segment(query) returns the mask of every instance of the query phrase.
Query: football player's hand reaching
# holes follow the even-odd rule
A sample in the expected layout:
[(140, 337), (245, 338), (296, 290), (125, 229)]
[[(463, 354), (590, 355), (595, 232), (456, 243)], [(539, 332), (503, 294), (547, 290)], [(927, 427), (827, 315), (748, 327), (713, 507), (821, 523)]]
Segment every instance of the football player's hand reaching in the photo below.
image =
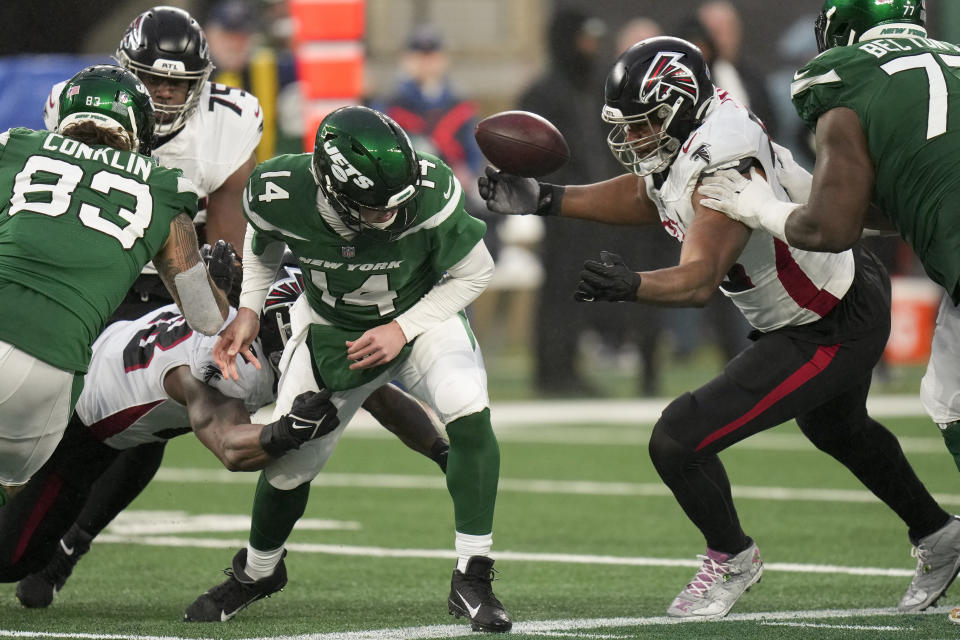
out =
[(230, 292), (233, 284), (240, 272), (236, 251), (231, 243), (219, 239), (214, 246), (205, 243), (201, 248), (201, 255), (207, 267), (211, 278), (216, 286), (227, 296)]
[(241, 307), (234, 318), (220, 334), (212, 350), (214, 361), (220, 368), (225, 379), (240, 380), (236, 364), (236, 357), (238, 353), (248, 362), (253, 364), (258, 370), (262, 367), (250, 348), (259, 331), (259, 316), (249, 308)]
[(619, 255), (606, 251), (601, 251), (600, 261), (588, 260), (584, 263), (584, 268), (580, 273), (581, 280), (574, 296), (576, 300), (587, 302), (600, 301), (623, 302), (635, 302), (637, 298), (637, 290), (641, 283), (641, 276), (627, 266)]
[(517, 176), (500, 171), (491, 166), (487, 166), (484, 174), (478, 178), (478, 192), (485, 201), (489, 210), (496, 213), (507, 215), (521, 215), (532, 214), (544, 216), (559, 214), (559, 203), (562, 196), (563, 187), (538, 182), (537, 179)]
[(291, 449), (297, 449), (307, 441), (327, 435), (340, 425), (336, 407), (331, 400), (331, 394), (326, 388), (317, 392), (307, 391), (296, 397), (290, 410), (272, 423), (264, 425), (260, 433), (260, 445), (270, 456), (278, 458)]
[(399, 325), (395, 320), (386, 324), (375, 327), (366, 331), (356, 341), (346, 341), (348, 359), (354, 361), (348, 368), (352, 370), (369, 368), (385, 364), (393, 360), (407, 343), (407, 339)]

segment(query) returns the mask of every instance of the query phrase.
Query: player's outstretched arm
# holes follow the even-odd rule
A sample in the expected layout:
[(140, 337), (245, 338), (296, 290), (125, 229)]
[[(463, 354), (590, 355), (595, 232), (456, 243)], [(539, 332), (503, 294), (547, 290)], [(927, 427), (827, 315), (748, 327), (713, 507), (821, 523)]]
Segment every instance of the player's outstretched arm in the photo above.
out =
[(695, 217), (686, 232), (678, 265), (658, 270), (635, 273), (617, 255), (601, 252), (601, 261), (587, 261), (574, 299), (587, 302), (598, 300), (640, 302), (662, 306), (687, 307), (702, 307), (707, 303), (744, 248), (750, 236), (749, 230), (741, 224), (703, 205), (701, 196), (695, 195), (692, 203), (695, 210)]
[(659, 215), (654, 205), (647, 196), (644, 181), (631, 174), (625, 174), (606, 181), (587, 185), (572, 185), (562, 186), (539, 182), (533, 178), (525, 178), (505, 173), (488, 166), (484, 175), (478, 179), (478, 189), (489, 210), (506, 215), (522, 215), (529, 214), (575, 218), (617, 225), (635, 225), (660, 224)]
[(227, 300), (211, 279), (201, 256), (193, 223), (186, 214), (180, 214), (170, 223), (170, 233), (166, 242), (154, 259), (158, 274), (184, 316), (190, 327), (206, 335), (215, 335), (228, 315), (229, 307)]
[(263, 425), (250, 423), (250, 416), (241, 400), (229, 397), (193, 377), (188, 366), (181, 366), (172, 370), (164, 379), (164, 386), (171, 397), (187, 406), (190, 423), (198, 439), (231, 471), (247, 471), (260, 469), (288, 451), (299, 448), (303, 443), (331, 432), (340, 424), (328, 391), (304, 393), (298, 396), (289, 412), (273, 423)]
[(447, 454), (449, 444), (428, 414), (417, 401), (393, 385), (386, 384), (373, 392), (363, 404), (363, 408), (369, 412), (380, 424), (396, 436), (409, 448), (433, 460), (445, 471)]

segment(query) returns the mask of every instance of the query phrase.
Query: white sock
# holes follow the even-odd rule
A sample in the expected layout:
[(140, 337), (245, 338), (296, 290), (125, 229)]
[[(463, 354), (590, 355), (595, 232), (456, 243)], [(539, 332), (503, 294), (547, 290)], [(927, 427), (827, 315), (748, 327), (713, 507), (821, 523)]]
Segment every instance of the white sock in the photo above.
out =
[(457, 565), (457, 569), (462, 572), (466, 571), (468, 560), (473, 556), (489, 556), (492, 545), (492, 533), (481, 535), (472, 535), (456, 532), (455, 547), (458, 556)]
[(263, 551), (255, 549), (247, 543), (247, 556), (246, 565), (244, 571), (248, 577), (257, 580), (271, 576), (282, 557), (283, 551), (283, 547), (267, 551)]

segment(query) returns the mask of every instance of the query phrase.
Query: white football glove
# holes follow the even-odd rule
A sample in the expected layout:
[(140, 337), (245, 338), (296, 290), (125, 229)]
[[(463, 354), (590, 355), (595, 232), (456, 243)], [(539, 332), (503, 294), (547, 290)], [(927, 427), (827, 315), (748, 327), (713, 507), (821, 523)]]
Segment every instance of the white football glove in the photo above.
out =
[(812, 175), (795, 161), (790, 150), (771, 141), (772, 146), (779, 161), (775, 163), (775, 174), (779, 183), (786, 191), (788, 196), (792, 202), (807, 204), (812, 186)]
[(697, 192), (705, 198), (701, 202), (704, 206), (721, 212), (753, 229), (762, 228), (781, 240), (786, 241), (784, 228), (788, 214), (801, 205), (778, 200), (768, 182), (751, 167), (751, 178), (747, 179), (737, 171), (732, 169), (723, 170), (704, 178)]

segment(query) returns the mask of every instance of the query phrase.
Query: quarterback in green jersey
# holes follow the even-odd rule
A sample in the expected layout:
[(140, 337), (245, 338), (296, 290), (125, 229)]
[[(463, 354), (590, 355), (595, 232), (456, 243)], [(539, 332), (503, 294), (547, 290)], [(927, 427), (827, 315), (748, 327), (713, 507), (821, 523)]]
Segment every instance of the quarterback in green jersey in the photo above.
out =
[(0, 201), (0, 356), (0, 397), (0, 503), (28, 480), (53, 452), (73, 410), (91, 355), (91, 345), (145, 264), (151, 259), (191, 327), (207, 335), (215, 334), (227, 316), (228, 303), (210, 279), (199, 252), (191, 220), (198, 203), (194, 187), (178, 171), (160, 167), (148, 157), (155, 123), (152, 101), (143, 84), (130, 72), (108, 64), (84, 69), (67, 82), (60, 96), (60, 118), (56, 132), (12, 129), (0, 135), (0, 193), (9, 194)]
[(501, 632), (511, 629), (511, 619), (492, 591), (493, 560), (489, 556), (499, 469), (499, 447), (491, 426), (486, 376), (480, 351), (463, 311), (484, 289), (493, 273), (493, 261), (482, 240), (486, 225), (465, 212), (463, 189), (450, 168), (435, 156), (414, 151), (405, 132), (389, 117), (365, 107), (349, 106), (329, 113), (319, 125), (313, 154), (282, 155), (257, 166), (243, 195), (248, 226), (245, 240), (243, 284), (238, 314), (222, 333), (213, 353), (225, 376), (235, 377), (235, 355), (256, 359), (249, 346), (259, 331), (259, 311), (287, 246), (302, 268), (305, 292), (290, 311), (291, 336), (283, 353), (276, 411), (283, 414), (301, 391), (330, 389), (342, 426), (265, 468), (256, 491), (249, 544), (234, 555), (232, 577), (199, 597), (184, 613), (187, 621), (224, 621), (255, 600), (280, 590), (286, 583), (284, 542), (306, 506), (310, 481), (321, 471), (346, 425), (368, 395), (386, 382), (397, 379), (410, 393), (430, 406), (448, 431), (450, 446), (445, 477), (454, 506), (456, 562), (447, 606), (451, 614), (468, 617), (474, 630)]
[[(960, 167), (960, 46), (926, 37), (924, 0), (826, 0), (814, 28), (820, 55), (796, 72), (790, 91), (797, 113), (816, 134), (817, 158), (812, 180), (805, 188), (799, 204), (777, 202), (767, 182), (758, 176), (750, 180), (734, 172), (722, 172), (702, 184), (703, 204), (719, 210), (753, 228), (761, 227), (800, 249), (837, 252), (854, 245), (865, 229), (891, 225), (915, 251), (930, 278), (944, 287), (928, 368), (921, 384), (921, 399), (927, 412), (939, 426), (947, 446), (960, 469), (960, 277)], [(960, 570), (960, 532), (928, 553), (918, 553), (917, 588), (905, 595), (900, 607), (908, 606), (910, 600), (935, 602)]]

